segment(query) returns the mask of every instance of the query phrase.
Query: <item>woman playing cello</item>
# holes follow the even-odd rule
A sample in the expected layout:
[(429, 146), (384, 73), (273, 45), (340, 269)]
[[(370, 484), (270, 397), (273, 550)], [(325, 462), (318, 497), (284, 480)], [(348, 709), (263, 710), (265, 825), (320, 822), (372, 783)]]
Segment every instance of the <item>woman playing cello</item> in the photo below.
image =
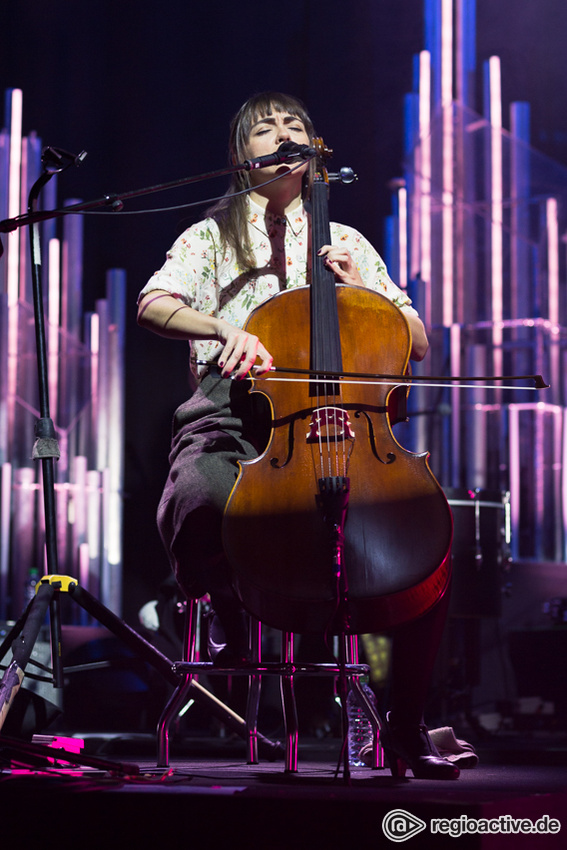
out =
[[(228, 194), (210, 211), (207, 218), (186, 230), (173, 245), (164, 264), (139, 294), (138, 323), (164, 337), (189, 340), (194, 394), (175, 413), (169, 475), (158, 510), (158, 527), (180, 586), (190, 598), (208, 592), (216, 615), (210, 656), (220, 664), (246, 659), (247, 635), (244, 613), (232, 588), (230, 569), (220, 541), (223, 511), (239, 473), (239, 463), (256, 457), (265, 445), (268, 425), (264, 419), (266, 412), (249, 393), (246, 378), (254, 365), (256, 377), (271, 369), (273, 357), (259, 338), (243, 329), (251, 310), (283, 290), (306, 285), (310, 281), (309, 218), (303, 204), (309, 191), (309, 162), (295, 166), (277, 164), (256, 170), (235, 172)], [(390, 704), (383, 741), (393, 773), (401, 762), (409, 766), (417, 778), (457, 778), (458, 770), (438, 754), (424, 727), (423, 712), (433, 666), (445, 620), (448, 593), (444, 593), (429, 612), (396, 630), (393, 635)], [(314, 137), (313, 125), (303, 105), (295, 97), (269, 92), (249, 98), (231, 122), (230, 155), (233, 164), (275, 152), (285, 141), (310, 146)], [(384, 295), (402, 311), (411, 329), (411, 358), (421, 360), (429, 349), (425, 329), (407, 296), (392, 282), (380, 257), (363, 236), (351, 228), (331, 222), (331, 242), (318, 250), (338, 283), (366, 287)]]

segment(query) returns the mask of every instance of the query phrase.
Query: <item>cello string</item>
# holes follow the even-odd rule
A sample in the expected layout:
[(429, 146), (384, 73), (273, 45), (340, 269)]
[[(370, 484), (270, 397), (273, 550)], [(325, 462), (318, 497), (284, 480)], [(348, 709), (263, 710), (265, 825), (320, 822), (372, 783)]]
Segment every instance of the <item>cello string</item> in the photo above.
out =
[(327, 473), (330, 478), (333, 474), (333, 462), (331, 440), (331, 436), (332, 410), (330, 402), (328, 384), (324, 382), (324, 405), (323, 403), (325, 426), (325, 441), (326, 461)]
[[(345, 425), (346, 410), (343, 405), (343, 390), (339, 383), (339, 408), (341, 411), (341, 440), (342, 466), (342, 476), (346, 478), (347, 472), (347, 458), (346, 445), (347, 433)], [(337, 459), (337, 474), (338, 472), (338, 457)], [(337, 455), (339, 454), (338, 445), (337, 447)], [(339, 437), (337, 432), (337, 442)]]
[(321, 413), (320, 388), (319, 383), (316, 383), (315, 388), (315, 406), (312, 415), (312, 423), (314, 420), (317, 430), (317, 437), (319, 453), (319, 477), (320, 479), (324, 478), (325, 473), (323, 443)]

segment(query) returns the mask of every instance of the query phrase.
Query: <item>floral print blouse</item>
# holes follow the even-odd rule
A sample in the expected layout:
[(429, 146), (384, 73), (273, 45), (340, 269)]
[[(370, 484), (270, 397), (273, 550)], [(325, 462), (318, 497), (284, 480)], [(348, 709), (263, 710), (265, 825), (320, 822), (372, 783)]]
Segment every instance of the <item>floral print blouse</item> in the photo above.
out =
[[(153, 290), (159, 289), (172, 293), (187, 305), (201, 312), (222, 318), (234, 326), (242, 327), (253, 309), (280, 291), (309, 284), (310, 254), (308, 217), (302, 206), (285, 217), (277, 217), (249, 200), (249, 232), (257, 268), (245, 274), (239, 269), (230, 247), (224, 251), (218, 225), (210, 217), (188, 228), (176, 241), (168, 253), (163, 267), (153, 275), (141, 292), (140, 297)], [(364, 285), (387, 296), (396, 305), (413, 312), (410, 299), (390, 278), (383, 260), (372, 246), (359, 232), (347, 226), (330, 222), (332, 244), (346, 247), (355, 261)], [(196, 378), (206, 367), (197, 366), (197, 361), (213, 362), (223, 346), (215, 340), (197, 340), (191, 342), (191, 367)]]

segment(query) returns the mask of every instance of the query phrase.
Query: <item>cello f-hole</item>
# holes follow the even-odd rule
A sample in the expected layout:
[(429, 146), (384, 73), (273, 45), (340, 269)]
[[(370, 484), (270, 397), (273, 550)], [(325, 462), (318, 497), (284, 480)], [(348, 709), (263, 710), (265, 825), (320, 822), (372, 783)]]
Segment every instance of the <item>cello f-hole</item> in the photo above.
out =
[(355, 418), (360, 418), (362, 415), (366, 419), (368, 430), (369, 443), (373, 454), (379, 462), (385, 465), (388, 465), (396, 461), (396, 454), (392, 452), (388, 452), (385, 460), (381, 457), (376, 446), (375, 434), (371, 418), (366, 411), (359, 410), (355, 414)]

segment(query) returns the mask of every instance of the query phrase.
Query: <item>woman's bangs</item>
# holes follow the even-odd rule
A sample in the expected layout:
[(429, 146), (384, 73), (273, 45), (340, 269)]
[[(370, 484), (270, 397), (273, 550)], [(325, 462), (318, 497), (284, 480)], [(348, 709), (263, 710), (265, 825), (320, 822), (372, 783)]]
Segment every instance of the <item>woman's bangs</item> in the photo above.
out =
[(267, 92), (251, 98), (241, 109), (234, 120), (232, 136), (232, 154), (234, 162), (244, 157), (246, 147), (252, 127), (260, 120), (274, 113), (285, 113), (293, 116), (302, 121), (311, 140), (314, 135), (314, 129), (310, 118), (303, 104), (296, 98), (279, 93)]
[(308, 132), (312, 129), (312, 124), (306, 110), (303, 106), (297, 99), (280, 95), (276, 95), (271, 97), (267, 97), (263, 100), (255, 104), (254, 112), (248, 128), (248, 133), (253, 125), (262, 119), (274, 113), (285, 113), (293, 116), (301, 120)]

